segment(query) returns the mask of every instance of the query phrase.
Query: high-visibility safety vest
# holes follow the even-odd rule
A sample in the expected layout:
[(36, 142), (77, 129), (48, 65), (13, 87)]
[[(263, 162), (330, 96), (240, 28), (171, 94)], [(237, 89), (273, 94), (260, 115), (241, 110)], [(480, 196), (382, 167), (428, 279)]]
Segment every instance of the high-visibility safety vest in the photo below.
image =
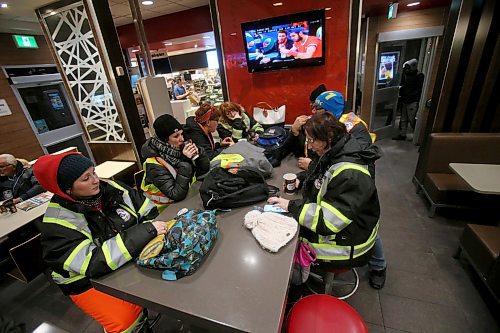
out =
[[(353, 127), (360, 123), (362, 123), (368, 130), (368, 125), (358, 116), (355, 113), (351, 112), (350, 113), (342, 114), (342, 115), (339, 120), (341, 122), (346, 126), (347, 132), (351, 131)], [(376, 135), (377, 134), (369, 132), (373, 144), (376, 140)]]
[[(146, 174), (144, 174), (141, 184), (141, 188), (144, 192), (145, 196), (148, 198), (156, 205), (159, 212), (163, 211), (168, 205), (174, 202), (174, 200), (170, 199), (163, 193), (152, 183), (146, 184)], [(176, 169), (169, 164), (160, 157), (151, 157), (147, 158), (143, 164), (143, 170), (146, 170), (147, 163), (160, 165), (166, 168), (172, 175), (175, 180), (177, 173)]]
[[(75, 230), (85, 235), (87, 238), (74, 248), (63, 264), (63, 269), (69, 273), (69, 277), (65, 277), (60, 274), (53, 271), (51, 273), (53, 281), (58, 284), (69, 284), (84, 278), (94, 250), (97, 246), (94, 242), (84, 214), (75, 212), (63, 207), (57, 203), (50, 202), (43, 218), (43, 223), (54, 223), (70, 229)], [(119, 233), (114, 237), (103, 242), (102, 249), (106, 262), (110, 269), (115, 270), (132, 259)], [(128, 191), (114, 181), (106, 181), (112, 186), (122, 191), (123, 204), (119, 205), (138, 220), (149, 213), (155, 206), (147, 197), (137, 213)]]
[(347, 260), (359, 257), (371, 249), (375, 243), (378, 227), (377, 223), (368, 239), (363, 244), (343, 245), (338, 245), (335, 240), (336, 234), (350, 225), (353, 221), (344, 215), (336, 208), (331, 204), (322, 200), (325, 194), (330, 181), (344, 171), (350, 169), (359, 171), (371, 177), (369, 172), (367, 166), (346, 162), (340, 162), (331, 166), (325, 174), (315, 203), (308, 203), (303, 206), (299, 216), (299, 224), (316, 233), (316, 231), (321, 210), (324, 224), (334, 235), (318, 235), (318, 242), (312, 242), (306, 239), (301, 239), (310, 245), (314, 250), (318, 259), (325, 260)]
[[(239, 140), (243, 138), (243, 130), (241, 129), (237, 129), (233, 127), (229, 124), (224, 122), (220, 122), (221, 126), (227, 130), (232, 132), (232, 138)], [(249, 116), (244, 113), (240, 116), (242, 116), (242, 120), (247, 130), (262, 131), (263, 131), (263, 129), (261, 125), (257, 122), (251, 127), (251, 122)]]

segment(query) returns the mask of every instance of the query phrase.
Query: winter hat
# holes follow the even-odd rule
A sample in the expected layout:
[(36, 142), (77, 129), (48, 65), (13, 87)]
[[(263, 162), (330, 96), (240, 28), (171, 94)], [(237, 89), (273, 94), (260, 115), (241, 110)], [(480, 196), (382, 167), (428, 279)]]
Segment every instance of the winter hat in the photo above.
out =
[(312, 91), (309, 98), (310, 102), (314, 102), (319, 95), (327, 90), (326, 86), (323, 84), (320, 85)]
[(265, 212), (263, 213), (257, 210), (252, 210), (245, 215), (244, 222), (244, 226), (251, 230), (253, 235), (262, 247), (272, 252), (278, 252), (279, 249), (284, 246), (297, 234), (298, 224), (293, 218), (272, 212)]
[(314, 103), (317, 106), (322, 108), (331, 113), (338, 119), (340, 118), (343, 112), (345, 103), (343, 97), (341, 93), (336, 91), (325, 91), (319, 95), (316, 99)]
[(81, 154), (72, 154), (63, 158), (60, 163), (57, 173), (57, 182), (61, 190), (65, 191), (71, 188), (74, 182), (89, 168), (93, 166), (93, 162), (89, 159)]
[(157, 137), (162, 141), (167, 142), (170, 135), (182, 129), (182, 125), (172, 116), (168, 114), (164, 114), (159, 117), (154, 121), (153, 126)]

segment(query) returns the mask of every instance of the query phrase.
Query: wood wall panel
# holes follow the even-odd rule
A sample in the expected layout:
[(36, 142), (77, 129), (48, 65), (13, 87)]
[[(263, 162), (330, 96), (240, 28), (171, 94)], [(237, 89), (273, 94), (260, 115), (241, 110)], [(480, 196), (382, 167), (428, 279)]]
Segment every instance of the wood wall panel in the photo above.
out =
[[(35, 159), (44, 153), (24, 114), (3, 72), (4, 71), (0, 71), (0, 99), (6, 99), (13, 115), (0, 117), (0, 153), (10, 153), (17, 157), (24, 158), (28, 160)], [(38, 49), (20, 49), (16, 48), (13, 40), (11, 34), (0, 33), (0, 43), (1, 47), (0, 56), (0, 66), (15, 65), (50, 64), (54, 62), (43, 36), (35, 36), (39, 47)]]
[[(446, 25), (448, 9), (448, 7), (439, 7), (436, 8), (414, 11), (400, 13), (396, 19), (388, 20), (386, 16), (373, 17), (369, 17), (369, 21), (365, 67), (365, 77), (364, 84), (362, 88), (363, 93), (361, 107), (361, 117), (368, 123), (370, 123), (373, 93), (374, 87), (374, 74), (376, 63), (376, 58), (375, 49), (379, 33), (384, 32), (422, 28), (435, 26)], [(430, 89), (426, 92), (430, 98), (436, 74), (437, 61), (435, 61), (430, 82)], [(438, 43), (438, 47), (435, 59), (439, 59), (441, 51), (441, 47)]]

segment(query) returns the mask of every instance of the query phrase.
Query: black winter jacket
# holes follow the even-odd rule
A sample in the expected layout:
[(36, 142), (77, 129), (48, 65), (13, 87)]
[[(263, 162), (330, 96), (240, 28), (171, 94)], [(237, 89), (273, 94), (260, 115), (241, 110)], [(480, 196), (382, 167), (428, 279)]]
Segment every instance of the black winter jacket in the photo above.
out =
[(208, 156), (209, 160), (211, 160), (220, 153), (222, 149), (219, 142), (215, 142), (211, 133), (205, 133), (198, 123), (195, 121), (194, 117), (188, 117), (185, 124), (184, 129), (183, 135), (186, 140), (190, 139), (199, 147), (204, 149)]
[(25, 168), (22, 163), (18, 161), (16, 166), (16, 170), (14, 180), (9, 180), (9, 178), (5, 176), (0, 178), (0, 200), (4, 200), (3, 191), (8, 190), (12, 190), (13, 198), (21, 198), (22, 200), (26, 200), (39, 194), (45, 191), (41, 185), (40, 185), (35, 177), (31, 168)]
[[(177, 173), (176, 177), (166, 168), (158, 164), (146, 163), (145, 174), (145, 180), (146, 184), (153, 184), (164, 194), (169, 198), (175, 201), (183, 200), (187, 195), (193, 176), (199, 177), (207, 173), (210, 167), (210, 162), (204, 148), (198, 147), (200, 153), (198, 158), (194, 162), (181, 154), (181, 161), (176, 165), (171, 166), (176, 169)], [(141, 154), (144, 159), (155, 157), (161, 157), (160, 153), (156, 151), (154, 147), (150, 143), (149, 138), (142, 147)]]
[[(158, 234), (152, 223), (142, 223), (153, 219), (159, 214), (153, 203), (140, 215), (140, 209), (147, 199), (140, 193), (123, 184), (117, 184), (127, 191), (134, 208), (135, 216), (129, 210), (124, 208), (126, 204), (123, 198), (125, 192), (105, 181), (100, 181), (102, 206), (101, 211), (90, 209), (76, 202), (70, 201), (55, 194), (44, 217), (43, 223), (37, 225), (41, 234), (41, 241), (44, 260), (52, 271), (64, 278), (81, 275), (82, 272), (74, 270), (78, 263), (66, 263), (71, 254), (80, 246), (89, 240), (89, 236), (91, 241), (86, 245), (91, 251), (91, 256), (84, 277), (68, 284), (59, 283), (59, 286), (65, 294), (79, 294), (92, 287), (89, 279), (105, 275), (118, 268), (111, 267), (106, 258), (103, 245), (107, 241), (112, 242), (119, 237), (124, 246), (132, 258), (137, 257), (147, 243)], [(70, 216), (77, 216), (82, 213), (85, 221), (76, 228), (69, 228), (57, 220), (71, 221)], [(65, 263), (70, 266), (65, 268)], [(90, 231), (90, 235), (84, 230)]]
[[(370, 176), (357, 170), (347, 169), (336, 176), (329, 182), (323, 199), (353, 222), (336, 234), (336, 241), (338, 245), (354, 245), (362, 243), (368, 239), (378, 221), (380, 214), (380, 207), (377, 192), (374, 181)], [(288, 209), (298, 221), (303, 207), (307, 203), (316, 203), (319, 190), (319, 186), (324, 181), (323, 177), (328, 169), (334, 164), (341, 162), (349, 162), (364, 165), (372, 164), (379, 156), (373, 145), (367, 149), (363, 149), (357, 141), (346, 134), (324, 155), (313, 161), (301, 186), (303, 199), (290, 201)], [(332, 231), (326, 226), (320, 209), (320, 214), (315, 232), (304, 227), (301, 228), (301, 235), (310, 241), (317, 242), (319, 235), (331, 235)]]

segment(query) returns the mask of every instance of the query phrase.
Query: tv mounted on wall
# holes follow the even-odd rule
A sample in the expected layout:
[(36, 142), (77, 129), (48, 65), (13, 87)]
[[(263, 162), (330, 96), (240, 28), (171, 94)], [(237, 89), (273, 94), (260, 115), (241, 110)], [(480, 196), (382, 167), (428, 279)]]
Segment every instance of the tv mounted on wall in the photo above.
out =
[(252, 22), (241, 23), (241, 26), (243, 35), (248, 71), (253, 72), (314, 65), (322, 65), (325, 61), (325, 10), (317, 10), (270, 18)]

